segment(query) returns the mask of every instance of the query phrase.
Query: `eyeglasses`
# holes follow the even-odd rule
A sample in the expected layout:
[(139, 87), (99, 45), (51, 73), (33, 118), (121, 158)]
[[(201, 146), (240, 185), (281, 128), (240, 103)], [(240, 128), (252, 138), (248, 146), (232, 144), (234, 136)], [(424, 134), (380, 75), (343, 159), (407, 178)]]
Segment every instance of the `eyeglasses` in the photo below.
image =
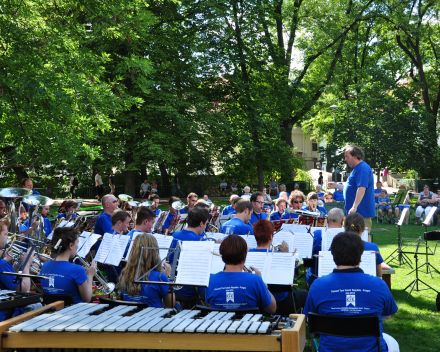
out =
[(132, 211), (134, 209), (132, 208), (127, 208), (124, 210), (128, 211)]
[(261, 205), (265, 204), (264, 203), (264, 201), (255, 201), (255, 203), (259, 203)]

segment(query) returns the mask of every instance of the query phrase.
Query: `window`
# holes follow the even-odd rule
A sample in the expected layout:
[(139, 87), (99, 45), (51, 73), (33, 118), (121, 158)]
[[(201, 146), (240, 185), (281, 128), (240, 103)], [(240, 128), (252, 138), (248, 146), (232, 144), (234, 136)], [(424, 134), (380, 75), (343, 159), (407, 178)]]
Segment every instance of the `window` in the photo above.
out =
[(318, 151), (318, 143), (312, 143), (312, 151)]

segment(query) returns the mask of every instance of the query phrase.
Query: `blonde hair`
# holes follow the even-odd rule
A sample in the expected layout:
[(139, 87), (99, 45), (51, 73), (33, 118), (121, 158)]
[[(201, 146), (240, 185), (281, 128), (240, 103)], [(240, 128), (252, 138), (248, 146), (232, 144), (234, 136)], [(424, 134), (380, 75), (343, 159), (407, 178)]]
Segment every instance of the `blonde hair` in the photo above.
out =
[(287, 207), (287, 201), (283, 198), (278, 198), (275, 203), (276, 207), (277, 206), (281, 203), (284, 202), (286, 205)]
[[(146, 272), (160, 263), (159, 250), (157, 249), (146, 249), (142, 250), (142, 247), (158, 247), (158, 244), (154, 236), (144, 233), (137, 236), (133, 243), (131, 253), (126, 265), (122, 271), (119, 280), (119, 286), (120, 290), (124, 291), (130, 296), (138, 295), (142, 289), (142, 285), (132, 283), (137, 279), (136, 274), (139, 260), (140, 260), (139, 269), (139, 276), (145, 274)], [(161, 272), (163, 267), (159, 265), (153, 270)], [(148, 281), (149, 275), (143, 278)], [(142, 251), (142, 257), (140, 257), (141, 251)]]

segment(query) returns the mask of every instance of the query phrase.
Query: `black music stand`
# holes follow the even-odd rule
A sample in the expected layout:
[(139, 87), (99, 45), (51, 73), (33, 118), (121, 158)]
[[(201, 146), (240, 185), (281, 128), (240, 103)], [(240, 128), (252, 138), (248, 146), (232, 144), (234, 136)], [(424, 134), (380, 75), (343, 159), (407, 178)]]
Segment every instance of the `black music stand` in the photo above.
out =
[[(414, 254), (415, 262), (415, 266), (416, 268), (414, 270), (407, 274), (408, 275), (415, 271), (416, 275), (416, 278), (407, 286), (403, 289), (405, 290), (411, 286), (411, 289), (407, 297), (407, 299), (408, 299), (414, 289), (418, 292), (421, 291), (430, 289), (433, 290), (439, 294), (440, 292), (435, 289), (420, 279), (418, 273), (419, 269), (418, 262), (418, 252), (421, 240), (423, 239), (420, 236), (417, 240), (418, 242), (417, 247), (415, 252), (405, 252), (405, 254)], [(419, 289), (419, 282), (427, 287), (423, 289)]]
[[(388, 263), (389, 263), (393, 262), (396, 258), (397, 256), (399, 264), (400, 265), (402, 265), (402, 263), (407, 263), (411, 268), (412, 269), (413, 268), (411, 264), (412, 262), (408, 256), (402, 251), (402, 246), (403, 240), (401, 236), (401, 227), (406, 216), (407, 212), (409, 212), (409, 208), (405, 208), (402, 212), (399, 220), (397, 224), (398, 232), (398, 247), (385, 259), (385, 263), (390, 257), (392, 257)], [(394, 254), (397, 252), (396, 256)]]

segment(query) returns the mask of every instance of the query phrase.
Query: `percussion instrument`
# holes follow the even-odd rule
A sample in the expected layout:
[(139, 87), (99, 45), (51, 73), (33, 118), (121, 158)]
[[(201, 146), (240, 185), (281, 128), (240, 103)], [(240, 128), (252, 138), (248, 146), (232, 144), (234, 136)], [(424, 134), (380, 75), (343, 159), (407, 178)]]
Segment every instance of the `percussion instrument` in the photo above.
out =
[(8, 314), (6, 317), (6, 319), (10, 318), (13, 315), (15, 308), (20, 308), (25, 307), (31, 304), (40, 303), (42, 300), (42, 294), (19, 292), (13, 290), (0, 290), (0, 310), (9, 310)]
[(262, 314), (248, 314), (238, 317), (239, 311), (213, 311), (202, 317), (200, 310), (184, 310), (176, 314), (173, 309), (155, 308), (150, 307), (140, 310), (137, 306), (119, 305), (110, 309), (107, 304), (80, 303), (60, 310), (52, 314), (42, 314), (28, 320), (19, 322), (14, 318), (14, 326), (5, 322), (0, 324), (0, 329), (5, 331), (2, 335), (2, 349), (30, 348), (45, 351), (50, 348), (89, 349), (101, 349), (117, 350), (121, 349), (194, 350), (241, 351), (267, 351), (298, 352), (303, 351), (305, 344), (305, 316), (300, 314), (292, 314), (282, 327), (278, 320), (265, 322)]

